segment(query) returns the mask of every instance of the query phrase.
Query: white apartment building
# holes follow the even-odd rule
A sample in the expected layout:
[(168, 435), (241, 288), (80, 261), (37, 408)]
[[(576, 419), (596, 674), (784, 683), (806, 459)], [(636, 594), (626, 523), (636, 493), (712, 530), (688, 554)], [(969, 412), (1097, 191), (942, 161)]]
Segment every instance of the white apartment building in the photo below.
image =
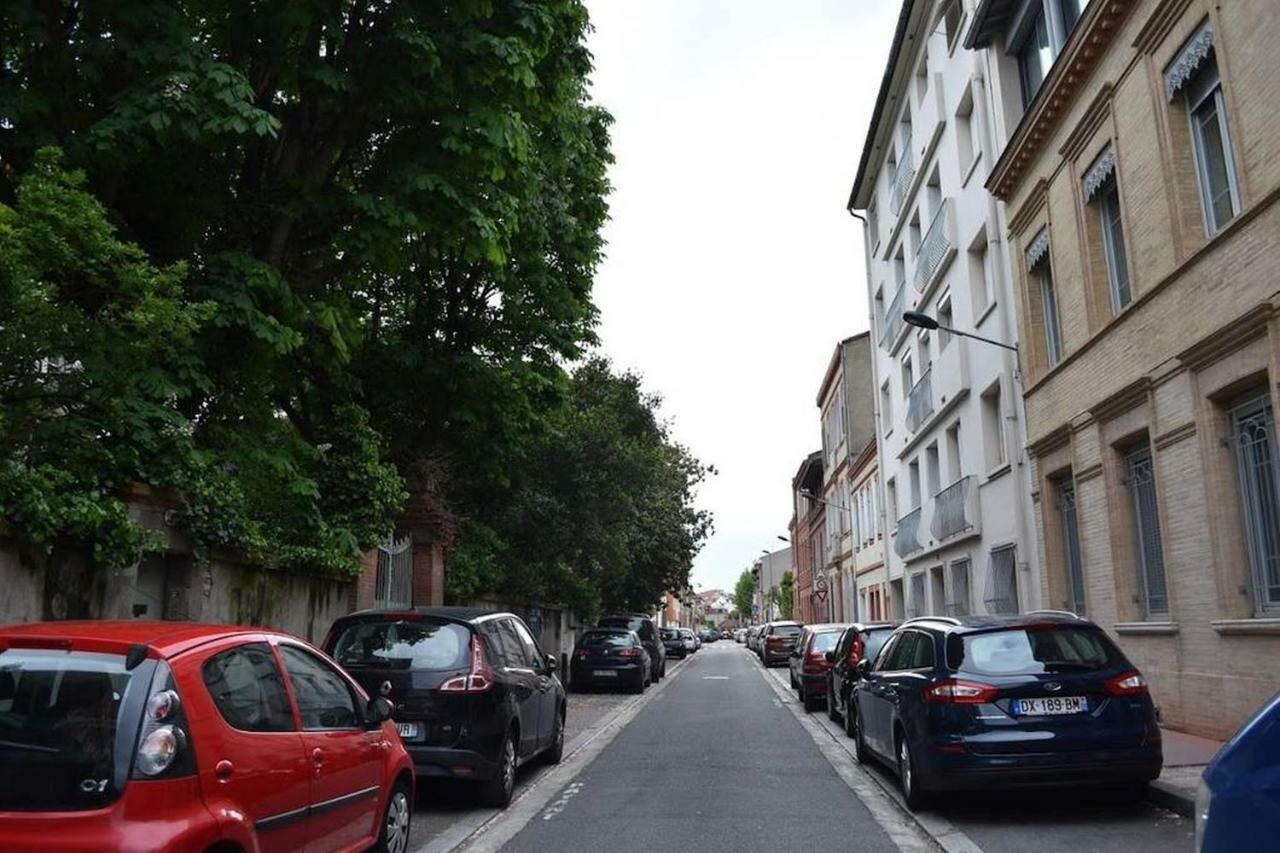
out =
[(791, 547), (786, 547), (760, 556), (754, 561), (751, 569), (755, 582), (753, 597), (754, 614), (747, 614), (753, 623), (761, 623), (779, 618), (778, 607), (772, 593), (780, 587), (785, 572), (791, 570)]
[(875, 350), (877, 433), (887, 551), (888, 616), (1015, 612), (1039, 607), (1040, 593), (1018, 360), (1014, 352), (940, 330), (925, 331), (904, 323), (904, 311), (925, 312), (944, 326), (1015, 344), (1017, 329), (1005, 213), (983, 185), (1008, 136), (999, 81), (988, 69), (988, 52), (966, 50), (961, 44), (978, 0), (905, 0), (849, 203), (850, 211), (864, 211), (867, 276)]

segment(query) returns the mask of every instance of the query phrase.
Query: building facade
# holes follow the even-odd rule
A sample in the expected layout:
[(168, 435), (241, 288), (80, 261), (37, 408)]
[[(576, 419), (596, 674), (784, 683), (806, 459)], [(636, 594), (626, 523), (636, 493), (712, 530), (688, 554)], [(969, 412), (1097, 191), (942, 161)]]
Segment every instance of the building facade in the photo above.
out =
[(848, 478), (850, 489), (853, 521), (851, 533), (857, 606), (853, 615), (845, 617), (864, 621), (887, 620), (891, 607), (884, 544), (881, 499), (882, 490), (879, 474), (876, 439), (874, 435), (865, 442), (861, 451), (850, 463)]
[(753, 613), (749, 616), (753, 622), (758, 624), (779, 618), (778, 598), (784, 574), (792, 569), (792, 547), (786, 547), (760, 556), (752, 565), (751, 570), (755, 584), (753, 595)]
[(853, 620), (857, 611), (854, 524), (851, 505), (850, 466), (855, 456), (874, 435), (872, 349), (869, 332), (843, 339), (835, 348), (824, 375), (817, 397), (817, 404), (821, 417), (823, 452), (823, 483), (821, 495), (824, 501), (824, 562), (828, 595), (827, 616), (836, 621)]
[[(944, 326), (1013, 344), (1017, 337), (1009, 247), (1000, 209), (984, 185), (1007, 138), (1003, 92), (987, 64), (987, 51), (965, 50), (962, 36), (978, 4), (969, 0), (905, 0), (849, 203), (850, 211), (864, 211), (867, 279), (872, 317), (877, 435), (887, 549), (887, 615), (893, 618), (926, 614), (1009, 613), (1039, 607), (1040, 597), (1018, 360), (1014, 352), (939, 329), (923, 330), (903, 322), (905, 311), (925, 312)], [(983, 0), (983, 6), (1012, 5)]]
[(1006, 205), (1019, 309), (1035, 514), (1045, 569), (1040, 592), (1045, 605), (1085, 613), (1113, 633), (1148, 678), (1167, 725), (1224, 738), (1277, 689), (1275, 662), (1280, 654), (1280, 457), (1276, 441), (1276, 410), (1280, 381), (1280, 279), (1275, 252), (1280, 236), (1280, 115), (1272, 100), (1279, 89), (1280, 18), (1273, 0), (1091, 0), (1038, 0), (1027, 13), (1016, 3), (983, 3), (967, 39), (984, 50), (1008, 85), (1004, 106), (1017, 127), (985, 182)]
[(832, 604), (828, 577), (826, 573), (826, 507), (820, 497), (823, 487), (824, 452), (820, 450), (809, 455), (801, 464), (792, 482), (793, 515), (789, 525), (790, 539), (792, 543), (793, 611), (790, 617), (806, 624), (830, 621)]

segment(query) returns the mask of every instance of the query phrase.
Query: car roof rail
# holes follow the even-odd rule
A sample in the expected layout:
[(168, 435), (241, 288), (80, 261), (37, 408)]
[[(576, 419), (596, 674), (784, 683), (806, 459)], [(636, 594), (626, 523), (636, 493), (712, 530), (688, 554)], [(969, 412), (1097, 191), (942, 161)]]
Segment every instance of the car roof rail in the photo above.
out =
[(945, 616), (920, 616), (913, 617), (902, 622), (901, 625), (906, 625), (918, 622), (942, 622), (953, 625), (958, 626), (962, 624), (959, 619)]
[(1071, 611), (1051, 609), (1038, 609), (1029, 611), (1029, 615), (1055, 615), (1068, 617), (1077, 620), (1083, 621), (1083, 617)]

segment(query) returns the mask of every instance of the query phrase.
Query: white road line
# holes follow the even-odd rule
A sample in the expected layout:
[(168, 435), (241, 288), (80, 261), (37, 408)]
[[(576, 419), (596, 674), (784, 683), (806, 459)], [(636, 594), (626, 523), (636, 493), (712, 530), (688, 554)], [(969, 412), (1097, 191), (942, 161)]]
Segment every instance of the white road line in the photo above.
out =
[(730, 678), (727, 676), (702, 676), (703, 680), (727, 680)]
[(911, 812), (906, 807), (899, 790), (859, 764), (853, 757), (852, 744), (838, 726), (826, 717), (804, 712), (793, 692), (788, 688), (780, 671), (767, 669), (760, 665), (759, 671), (808, 733), (836, 771), (870, 811), (877, 822), (904, 853), (940, 848), (948, 853), (983, 853), (982, 849), (962, 831), (946, 819), (928, 812)]

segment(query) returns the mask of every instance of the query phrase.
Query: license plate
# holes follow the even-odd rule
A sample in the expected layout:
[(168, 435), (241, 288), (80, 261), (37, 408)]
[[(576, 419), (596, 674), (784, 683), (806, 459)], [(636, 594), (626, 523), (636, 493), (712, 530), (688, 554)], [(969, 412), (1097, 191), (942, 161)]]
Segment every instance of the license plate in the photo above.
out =
[(1084, 713), (1088, 711), (1087, 697), (1071, 696), (1065, 697), (1049, 697), (1014, 700), (1012, 706), (1013, 716), (1035, 716), (1064, 715)]
[(613, 670), (593, 670), (592, 677), (617, 677), (617, 672)]
[(416, 739), (420, 733), (419, 723), (411, 723), (397, 722), (396, 727), (397, 731), (400, 736), (405, 739)]

